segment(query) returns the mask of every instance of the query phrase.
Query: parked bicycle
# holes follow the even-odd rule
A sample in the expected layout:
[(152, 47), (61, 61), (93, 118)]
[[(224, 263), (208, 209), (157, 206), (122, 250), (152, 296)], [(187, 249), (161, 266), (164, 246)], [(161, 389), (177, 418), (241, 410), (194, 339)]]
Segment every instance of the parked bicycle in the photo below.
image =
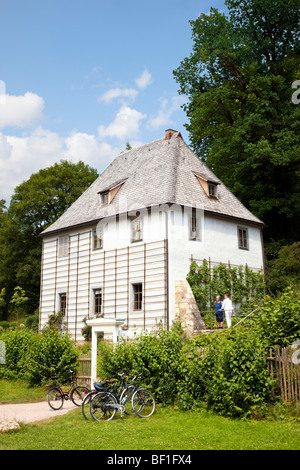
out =
[(92, 385), (94, 385), (94, 389), (89, 391), (84, 398), (81, 406), (82, 410), (83, 417), (87, 420), (91, 418), (89, 410), (90, 408), (90, 402), (97, 393), (101, 391), (107, 391), (111, 388), (111, 384), (115, 382), (115, 380), (106, 380), (105, 382), (99, 383), (96, 382)]
[(75, 406), (81, 406), (83, 400), (87, 394), (91, 390), (84, 386), (78, 385), (76, 379), (74, 379), (74, 371), (70, 368), (71, 380), (71, 384), (69, 390), (64, 391), (58, 381), (59, 377), (54, 375), (51, 379), (55, 381), (57, 385), (47, 387), (47, 400), (49, 405), (52, 409), (57, 410), (61, 409), (65, 400), (71, 399)]
[[(123, 376), (121, 384), (117, 393), (115, 394), (111, 391), (101, 391), (94, 395), (94, 396), (90, 402), (90, 414), (94, 420), (101, 421), (108, 421), (114, 418), (118, 410), (123, 418), (124, 414), (135, 414), (142, 418), (151, 416), (155, 411), (156, 405), (154, 395), (148, 390), (134, 382), (141, 377), (142, 373), (129, 377), (133, 381), (130, 384), (126, 383)], [(132, 405), (128, 408), (128, 404)]]

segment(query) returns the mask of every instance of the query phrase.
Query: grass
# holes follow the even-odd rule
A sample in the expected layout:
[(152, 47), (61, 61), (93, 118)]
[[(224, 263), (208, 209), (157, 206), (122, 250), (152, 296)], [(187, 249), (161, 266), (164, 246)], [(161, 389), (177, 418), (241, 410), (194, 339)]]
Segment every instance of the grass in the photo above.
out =
[(7, 450), (138, 450), (300, 450), (300, 423), (293, 423), (269, 421), (249, 421), (233, 420), (211, 414), (205, 410), (193, 411), (182, 411), (166, 408), (158, 407), (156, 413), (148, 419), (142, 419), (135, 416), (127, 416), (121, 419), (119, 413), (113, 421), (105, 422), (86, 421), (83, 417), (80, 409), (75, 409), (67, 414), (36, 423), (22, 425), (20, 431), (0, 435), (0, 450)]
[[(157, 411), (148, 419), (141, 419), (136, 416), (127, 416), (120, 418), (119, 412), (111, 422), (86, 421), (83, 417), (80, 409), (75, 409), (67, 414), (31, 424), (21, 424), (21, 430), (10, 433), (0, 433), (0, 450), (128, 450), (260, 450), (300, 450), (300, 426), (299, 419), (294, 419), (279, 421), (280, 410), (276, 410), (276, 419), (256, 421), (252, 420), (242, 420), (226, 418), (210, 413), (204, 409), (196, 411), (184, 411), (158, 406)], [(29, 388), (24, 381), (12, 381), (0, 380), (0, 404), (40, 401), (47, 399), (45, 387)]]
[(30, 403), (42, 401), (46, 399), (46, 387), (29, 387), (27, 382), (20, 380), (8, 380), (0, 379), (0, 404), (17, 403)]

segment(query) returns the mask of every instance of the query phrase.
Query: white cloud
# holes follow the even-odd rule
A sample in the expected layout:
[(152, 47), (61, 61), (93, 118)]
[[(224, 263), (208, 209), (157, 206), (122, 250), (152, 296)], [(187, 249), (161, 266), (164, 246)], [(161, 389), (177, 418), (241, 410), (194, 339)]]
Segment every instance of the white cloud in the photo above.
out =
[(98, 100), (101, 101), (108, 103), (114, 99), (119, 98), (128, 98), (132, 100), (133, 100), (137, 97), (138, 91), (134, 89), (130, 88), (123, 89), (119, 88), (114, 88), (107, 91), (107, 92), (100, 96)]
[(171, 117), (174, 112), (178, 111), (185, 102), (185, 97), (176, 95), (172, 97), (171, 102), (167, 99), (161, 100), (161, 105), (156, 116), (149, 119), (148, 126), (151, 129), (156, 129), (166, 125), (169, 126), (173, 123)]
[(31, 126), (33, 124), (41, 120), (43, 116), (44, 100), (36, 94), (27, 91), (23, 96), (3, 95), (2, 96), (0, 107), (0, 129), (9, 126), (13, 126), (22, 128)]
[(152, 82), (152, 77), (150, 73), (149, 73), (147, 69), (145, 69), (143, 73), (135, 80), (137, 84), (137, 85), (140, 89), (144, 89), (149, 86)]
[(117, 137), (118, 139), (133, 138), (137, 136), (139, 132), (139, 127), (140, 121), (147, 116), (138, 111), (127, 106), (123, 105), (117, 114), (114, 121), (106, 127), (101, 124), (98, 128), (98, 135), (101, 139), (107, 137)]
[(76, 162), (80, 160), (95, 168), (100, 172), (124, 149), (124, 145), (119, 147), (115, 147), (99, 140), (96, 136), (83, 133), (73, 133), (65, 137), (61, 137), (56, 133), (45, 129), (39, 126), (30, 135), (23, 137), (7, 136), (0, 133), (0, 199), (5, 199), (8, 203), (16, 186), (27, 180), (33, 173), (37, 172), (42, 168), (46, 168), (53, 165), (63, 159), (67, 159)]

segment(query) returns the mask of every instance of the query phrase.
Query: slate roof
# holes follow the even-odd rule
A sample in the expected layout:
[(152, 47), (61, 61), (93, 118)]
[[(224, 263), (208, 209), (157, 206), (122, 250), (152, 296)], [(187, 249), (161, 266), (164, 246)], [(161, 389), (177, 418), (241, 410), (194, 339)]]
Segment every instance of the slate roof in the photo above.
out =
[[(74, 226), (85, 225), (103, 218), (148, 207), (170, 203), (193, 207), (202, 207), (205, 212), (212, 214), (233, 217), (242, 221), (263, 225), (261, 221), (251, 213), (192, 151), (183, 140), (180, 133), (175, 132), (169, 140), (163, 138), (125, 152), (116, 157), (113, 161), (79, 198), (74, 202), (56, 222), (43, 231), (41, 235), (46, 235), (52, 232), (66, 230)], [(218, 199), (208, 197), (194, 174), (196, 174), (218, 184)], [(121, 183), (123, 183), (110, 204), (101, 207), (99, 193), (114, 187)]]

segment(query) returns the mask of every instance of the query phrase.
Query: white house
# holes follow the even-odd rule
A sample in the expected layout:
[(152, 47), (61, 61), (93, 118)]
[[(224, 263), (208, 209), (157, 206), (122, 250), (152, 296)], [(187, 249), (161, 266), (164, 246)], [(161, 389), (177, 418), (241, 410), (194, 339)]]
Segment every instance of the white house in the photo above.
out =
[(205, 327), (185, 281), (192, 257), (199, 259), (209, 258), (215, 261), (249, 266), (259, 269), (263, 266), (263, 242), (262, 235), (263, 223), (244, 207), (240, 202), (184, 142), (180, 133), (169, 129), (163, 138), (120, 154), (64, 214), (41, 234), (43, 243), (40, 310), (40, 328), (44, 326), (50, 314), (63, 310), (66, 326), (76, 340), (82, 340), (81, 330), (84, 318), (104, 317), (106, 323), (122, 325), (122, 334), (131, 336), (135, 331), (152, 328), (160, 322), (169, 327), (179, 314), (178, 303), (180, 299), (185, 301), (187, 314), (191, 316), (189, 326), (197, 330)]

